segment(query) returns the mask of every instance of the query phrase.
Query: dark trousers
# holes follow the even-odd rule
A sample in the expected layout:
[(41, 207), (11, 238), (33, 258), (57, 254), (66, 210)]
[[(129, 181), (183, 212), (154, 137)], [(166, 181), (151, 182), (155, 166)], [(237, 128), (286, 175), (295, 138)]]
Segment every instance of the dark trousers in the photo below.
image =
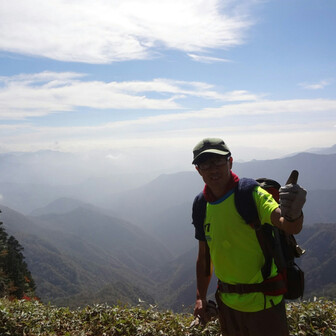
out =
[(217, 293), (216, 295), (216, 299), (219, 309), (219, 319), (221, 327), (222, 336), (289, 336), (286, 314), (285, 304), (284, 300), (276, 306), (257, 312), (241, 312), (230, 308), (222, 302)]

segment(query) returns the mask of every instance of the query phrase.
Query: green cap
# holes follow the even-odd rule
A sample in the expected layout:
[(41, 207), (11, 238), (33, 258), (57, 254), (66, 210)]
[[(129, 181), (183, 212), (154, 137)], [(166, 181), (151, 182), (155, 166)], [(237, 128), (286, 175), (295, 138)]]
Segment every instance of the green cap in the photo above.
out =
[(209, 153), (228, 156), (226, 155), (231, 155), (231, 153), (228, 147), (221, 138), (205, 138), (196, 145), (193, 150), (193, 156), (194, 156), (192, 164), (197, 164), (197, 162), (200, 158), (202, 156), (207, 153)]

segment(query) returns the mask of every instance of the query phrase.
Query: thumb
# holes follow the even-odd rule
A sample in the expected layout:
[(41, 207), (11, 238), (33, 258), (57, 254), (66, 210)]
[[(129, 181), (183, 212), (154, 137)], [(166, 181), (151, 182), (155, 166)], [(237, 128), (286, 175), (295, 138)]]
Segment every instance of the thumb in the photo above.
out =
[(299, 174), (297, 170), (293, 170), (290, 175), (286, 183), (286, 185), (289, 184), (297, 184)]

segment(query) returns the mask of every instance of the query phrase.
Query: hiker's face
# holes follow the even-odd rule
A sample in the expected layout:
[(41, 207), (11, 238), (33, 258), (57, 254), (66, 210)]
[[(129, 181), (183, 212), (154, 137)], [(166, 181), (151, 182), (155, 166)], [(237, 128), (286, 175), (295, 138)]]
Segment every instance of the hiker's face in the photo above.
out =
[(226, 159), (228, 158), (218, 155), (213, 155), (203, 162), (196, 167), (197, 170), (202, 177), (205, 183), (213, 190), (219, 188), (225, 188), (230, 179), (231, 174), (230, 173), (232, 166), (232, 158)]

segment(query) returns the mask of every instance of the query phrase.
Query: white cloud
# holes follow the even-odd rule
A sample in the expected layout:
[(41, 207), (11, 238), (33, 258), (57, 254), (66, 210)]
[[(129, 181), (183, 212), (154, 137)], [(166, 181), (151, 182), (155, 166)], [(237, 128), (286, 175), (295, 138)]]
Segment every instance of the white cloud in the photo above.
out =
[(221, 101), (255, 101), (260, 99), (263, 95), (256, 95), (244, 90), (238, 90), (222, 93), (216, 92), (214, 85), (208, 84), (209, 83), (190, 81), (192, 82), (164, 79), (153, 79), (155, 80), (145, 82), (141, 81), (137, 81), (114, 83), (115, 86), (123, 90), (133, 92), (155, 92), (168, 93), (183, 96), (192, 96)]
[[(180, 110), (188, 107), (181, 104), (181, 99), (188, 97), (196, 97), (217, 102), (236, 101), (257, 101), (261, 97), (243, 90), (221, 93), (216, 91), (213, 85), (200, 82), (191, 82), (162, 79), (156, 79), (149, 81), (113, 82), (91, 81), (84, 81), (85, 74), (44, 72), (37, 74), (23, 74), (10, 77), (0, 77), (0, 100), (0, 120), (11, 120), (45, 116), (52, 113), (63, 112), (70, 112), (80, 108), (120, 110), (130, 109), (139, 110)], [(152, 95), (156, 94), (155, 99)]]
[(214, 48), (227, 48), (243, 43), (243, 35), (246, 29), (251, 25), (251, 21), (247, 18), (246, 11), (241, 11), (241, 5), (248, 2), (240, 1), (236, 4), (229, 0), (222, 1), (218, 0), (125, 0), (121, 1), (89, 0), (50, 0), (46, 1), (40, 0), (1, 0), (0, 5), (0, 50), (5, 51), (46, 57), (56, 60), (95, 63), (107, 63), (135, 59), (145, 59), (151, 57), (155, 54), (157, 47), (161, 47), (181, 50), (185, 52), (198, 52)]
[(305, 89), (312, 90), (318, 90), (323, 89), (327, 86), (331, 84), (333, 82), (330, 80), (322, 80), (316, 83), (309, 83), (303, 82), (305, 83), (300, 83), (299, 86)]
[(227, 59), (214, 57), (202, 55), (193, 54), (189, 54), (187, 55), (195, 61), (205, 63), (225, 62), (231, 62), (231, 61)]
[(34, 75), (19, 75), (12, 78), (8, 77), (1, 77), (0, 82), (2, 81), (4, 85), (0, 87), (0, 119), (7, 119), (11, 120), (33, 117), (45, 116), (51, 113), (62, 112), (69, 112), (81, 107), (87, 107), (97, 109), (165, 109), (165, 110), (182, 108), (174, 102), (175, 96), (164, 99), (155, 99), (149, 98), (143, 95), (129, 94), (127, 89), (127, 85), (120, 84), (113, 82), (109, 83), (94, 81), (81, 81), (77, 80), (83, 75), (66, 73), (65, 74), (53, 73), (48, 72)]
[[(254, 102), (236, 104), (226, 105), (219, 108), (209, 108), (199, 113), (206, 113), (206, 117), (214, 117), (236, 115), (244, 116), (245, 115), (263, 115), (293, 113), (303, 113), (316, 112), (329, 111), (331, 112), (336, 110), (336, 100), (330, 99), (294, 99), (290, 100), (266, 100)], [(301, 121), (305, 123), (305, 120)]]
[(63, 84), (78, 78), (78, 79), (87, 76), (84, 74), (72, 72), (57, 72), (45, 71), (45, 72), (29, 74), (19, 74), (9, 77), (4, 76), (0, 76), (0, 82), (6, 83), (17, 82), (28, 84), (32, 83), (36, 84), (37, 83), (50, 83), (50, 86), (56, 86), (58, 82)]

